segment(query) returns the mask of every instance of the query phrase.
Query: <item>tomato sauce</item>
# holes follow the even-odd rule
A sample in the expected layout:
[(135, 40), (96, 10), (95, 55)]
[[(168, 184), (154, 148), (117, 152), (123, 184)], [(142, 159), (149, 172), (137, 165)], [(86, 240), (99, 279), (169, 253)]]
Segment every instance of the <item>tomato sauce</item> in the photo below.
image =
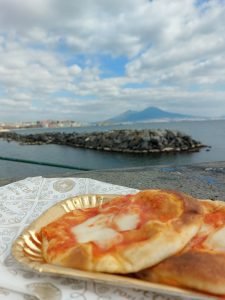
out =
[(216, 211), (212, 213), (206, 215), (204, 219), (205, 223), (213, 225), (215, 227), (219, 227), (225, 225), (225, 211)]
[(153, 220), (164, 222), (166, 222), (171, 219), (177, 217), (180, 212), (180, 204), (182, 202), (175, 199), (170, 195), (162, 193), (152, 194), (145, 194), (144, 192), (139, 194), (138, 198), (132, 195), (120, 196), (109, 202), (103, 204), (101, 207), (91, 208), (84, 210), (76, 210), (66, 214), (57, 220), (42, 229), (42, 233), (50, 242), (48, 249), (48, 253), (55, 254), (71, 247), (77, 243), (76, 238), (71, 229), (75, 226), (82, 223), (98, 214), (112, 214), (116, 216), (131, 215), (137, 214), (138, 218), (138, 222), (135, 229), (131, 230), (118, 231), (118, 229), (111, 218), (108, 223), (106, 222), (105, 226), (113, 229), (119, 232), (123, 237), (121, 241), (111, 247), (112, 248), (104, 249), (100, 248), (95, 242), (91, 242), (93, 246), (94, 255), (99, 255), (113, 249), (115, 247), (122, 247), (128, 244), (145, 240), (155, 233), (155, 229), (144, 226), (148, 221)]

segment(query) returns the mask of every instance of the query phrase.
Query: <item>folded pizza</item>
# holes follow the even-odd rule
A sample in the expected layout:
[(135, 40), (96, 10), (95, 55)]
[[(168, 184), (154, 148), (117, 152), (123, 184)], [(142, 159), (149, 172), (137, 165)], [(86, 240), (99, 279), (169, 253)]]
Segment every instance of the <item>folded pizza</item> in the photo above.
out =
[(204, 201), (201, 201), (204, 212), (203, 223), (198, 233), (187, 245), (180, 253), (168, 258), (154, 267), (146, 269), (138, 273), (138, 277), (148, 281), (160, 283), (199, 290), (205, 292), (221, 295), (225, 295), (225, 203), (221, 201), (202, 200)]
[(68, 213), (41, 229), (41, 233), (43, 249), (43, 256), (48, 263), (84, 270), (123, 274), (136, 272), (140, 270), (154, 265), (179, 251), (190, 241), (200, 228), (202, 216), (199, 201), (188, 195), (174, 191), (160, 190), (146, 190), (133, 195), (119, 196), (108, 202), (98, 207), (85, 209), (78, 209)]

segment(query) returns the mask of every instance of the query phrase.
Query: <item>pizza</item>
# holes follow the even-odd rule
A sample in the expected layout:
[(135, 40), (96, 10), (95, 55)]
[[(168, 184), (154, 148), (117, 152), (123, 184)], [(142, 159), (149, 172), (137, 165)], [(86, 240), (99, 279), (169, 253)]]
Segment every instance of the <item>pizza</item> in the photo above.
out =
[(66, 267), (92, 271), (124, 274), (136, 272), (154, 265), (179, 251), (193, 238), (200, 228), (202, 216), (199, 201), (186, 194), (173, 191), (155, 189), (142, 191), (134, 195), (119, 196), (104, 204), (98, 207), (85, 209), (77, 209), (64, 215), (41, 229), (40, 234), (42, 241), (42, 251), (46, 262)]
[(225, 203), (221, 201), (202, 200), (201, 202), (204, 214), (202, 226), (197, 234), (186, 246), (182, 251), (175, 255), (164, 260), (164, 261), (153, 267), (140, 272), (136, 275), (140, 278), (148, 281), (188, 288), (219, 295), (225, 295)]

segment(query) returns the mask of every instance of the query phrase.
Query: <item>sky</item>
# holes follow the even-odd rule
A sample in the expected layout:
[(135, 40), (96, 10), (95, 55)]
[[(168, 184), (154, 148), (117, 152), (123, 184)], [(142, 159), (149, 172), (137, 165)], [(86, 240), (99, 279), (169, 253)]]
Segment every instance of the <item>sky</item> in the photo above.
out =
[(216, 117), (225, 116), (225, 0), (112, 0), (65, 0), (0, 0), (0, 122), (47, 120), (73, 120), (85, 122), (106, 120), (128, 110), (142, 110), (152, 105), (168, 111), (203, 117)]

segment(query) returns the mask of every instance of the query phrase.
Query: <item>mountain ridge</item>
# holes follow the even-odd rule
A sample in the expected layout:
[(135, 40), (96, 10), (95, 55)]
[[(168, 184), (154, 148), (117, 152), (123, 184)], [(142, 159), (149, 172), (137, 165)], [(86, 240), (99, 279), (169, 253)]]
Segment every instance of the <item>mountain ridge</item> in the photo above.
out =
[(174, 120), (179, 119), (193, 119), (197, 117), (195, 117), (190, 115), (182, 114), (171, 112), (166, 111), (159, 108), (157, 107), (151, 106), (141, 111), (128, 110), (121, 114), (110, 119), (106, 120), (106, 122), (114, 123), (129, 122), (140, 122), (157, 120), (164, 119), (170, 119)]

